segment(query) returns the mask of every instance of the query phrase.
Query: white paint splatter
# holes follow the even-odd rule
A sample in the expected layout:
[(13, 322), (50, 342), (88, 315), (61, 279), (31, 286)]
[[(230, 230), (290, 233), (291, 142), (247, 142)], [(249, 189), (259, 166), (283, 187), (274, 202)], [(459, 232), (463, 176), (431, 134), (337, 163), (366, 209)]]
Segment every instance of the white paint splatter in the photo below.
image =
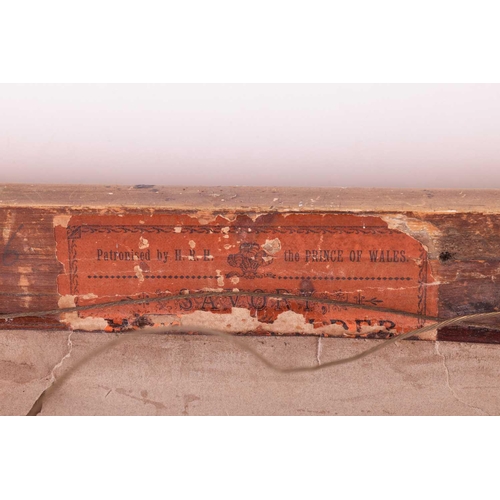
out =
[(218, 286), (223, 287), (224, 287), (224, 277), (221, 273), (221, 270), (216, 270), (217, 282)]
[(143, 237), (141, 236), (139, 240), (139, 247), (141, 250), (147, 248), (149, 248), (149, 241)]
[(144, 280), (144, 278), (142, 270), (140, 266), (141, 265), (137, 265), (133, 267), (135, 268), (134, 269), (135, 273), (138, 278), (139, 282), (143, 282)]
[(265, 250), (267, 254), (273, 255), (280, 251), (281, 249), (281, 244), (280, 239), (276, 238), (272, 240), (266, 240), (265, 244), (262, 245), (263, 250)]

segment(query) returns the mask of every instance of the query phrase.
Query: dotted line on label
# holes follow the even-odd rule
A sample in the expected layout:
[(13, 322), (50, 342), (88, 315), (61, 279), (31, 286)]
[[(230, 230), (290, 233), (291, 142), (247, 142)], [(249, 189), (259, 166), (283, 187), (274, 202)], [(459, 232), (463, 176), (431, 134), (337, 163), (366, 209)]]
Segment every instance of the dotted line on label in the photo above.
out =
[[(215, 279), (221, 276), (203, 275), (205, 276), (173, 275), (143, 275), (143, 279)], [(138, 276), (134, 275), (88, 275), (87, 277), (90, 279), (138, 279)]]
[(314, 276), (314, 277), (307, 276), (303, 277), (298, 276), (292, 277), (294, 276), (277, 276), (277, 279), (290, 279), (323, 280), (382, 280), (401, 280), (401, 281), (405, 280), (409, 281), (413, 278), (409, 277), (318, 277)]
[[(411, 281), (412, 277), (332, 277), (310, 276), (280, 276), (278, 275), (273, 278), (287, 280), (287, 279), (294, 280), (329, 280), (333, 281), (348, 280), (372, 280), (370, 281), (392, 280)], [(222, 276), (205, 275), (201, 276), (189, 275), (148, 275), (144, 274), (143, 279), (216, 279)], [(88, 275), (87, 279), (138, 279), (138, 276), (134, 275)]]

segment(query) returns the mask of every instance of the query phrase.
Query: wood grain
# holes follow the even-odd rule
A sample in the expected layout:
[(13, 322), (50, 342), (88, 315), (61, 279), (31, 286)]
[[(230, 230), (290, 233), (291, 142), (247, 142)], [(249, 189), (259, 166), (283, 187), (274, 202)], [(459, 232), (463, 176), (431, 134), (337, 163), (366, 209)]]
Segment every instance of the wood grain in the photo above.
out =
[[(428, 264), (437, 289), (437, 315), (442, 318), (495, 310), (499, 307), (500, 243), (500, 190), (411, 190), (377, 189), (312, 189), (216, 187), (102, 186), (0, 185), (1, 268), (0, 279), (1, 313), (58, 309), (61, 296), (57, 278), (69, 272), (57, 258), (55, 227), (61, 217), (91, 216), (152, 215), (172, 214), (211, 217), (234, 215), (250, 217), (281, 214), (340, 214), (380, 218), (388, 226), (417, 240), (427, 251)], [(455, 326), (440, 330), (433, 339), (495, 343), (500, 342), (500, 326), (496, 320), (489, 320), (473, 326)], [(66, 329), (69, 325), (55, 316), (42, 318), (21, 318), (0, 323), (1, 328), (16, 329)]]

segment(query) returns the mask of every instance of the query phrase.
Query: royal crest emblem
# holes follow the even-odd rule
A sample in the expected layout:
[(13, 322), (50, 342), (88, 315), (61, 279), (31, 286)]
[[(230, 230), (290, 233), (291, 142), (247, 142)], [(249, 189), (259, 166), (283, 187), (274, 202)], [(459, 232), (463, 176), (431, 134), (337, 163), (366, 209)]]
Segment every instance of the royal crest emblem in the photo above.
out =
[(230, 266), (239, 268), (242, 273), (234, 272), (228, 273), (228, 277), (237, 276), (251, 278), (259, 277), (258, 272), (259, 268), (267, 266), (272, 263), (273, 257), (271, 256), (256, 243), (249, 243), (245, 242), (240, 245), (239, 249), (239, 253), (229, 255), (227, 261)]

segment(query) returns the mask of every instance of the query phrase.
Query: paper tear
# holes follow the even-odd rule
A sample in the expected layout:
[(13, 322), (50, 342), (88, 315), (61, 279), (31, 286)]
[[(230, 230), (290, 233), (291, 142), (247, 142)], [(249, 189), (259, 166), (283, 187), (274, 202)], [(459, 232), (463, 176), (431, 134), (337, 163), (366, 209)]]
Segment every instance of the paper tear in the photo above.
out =
[[(109, 325), (105, 319), (96, 317), (90, 317), (81, 318), (78, 316), (78, 312), (74, 311), (75, 312), (63, 313), (60, 319), (74, 330), (95, 331), (103, 330)], [(76, 307), (76, 303), (75, 302), (76, 296), (72, 295), (64, 295), (59, 298), (58, 305), (61, 309)]]
[(60, 226), (64, 228), (67, 228), (69, 222), (72, 216), (68, 215), (55, 215), (53, 219), (53, 227)]

